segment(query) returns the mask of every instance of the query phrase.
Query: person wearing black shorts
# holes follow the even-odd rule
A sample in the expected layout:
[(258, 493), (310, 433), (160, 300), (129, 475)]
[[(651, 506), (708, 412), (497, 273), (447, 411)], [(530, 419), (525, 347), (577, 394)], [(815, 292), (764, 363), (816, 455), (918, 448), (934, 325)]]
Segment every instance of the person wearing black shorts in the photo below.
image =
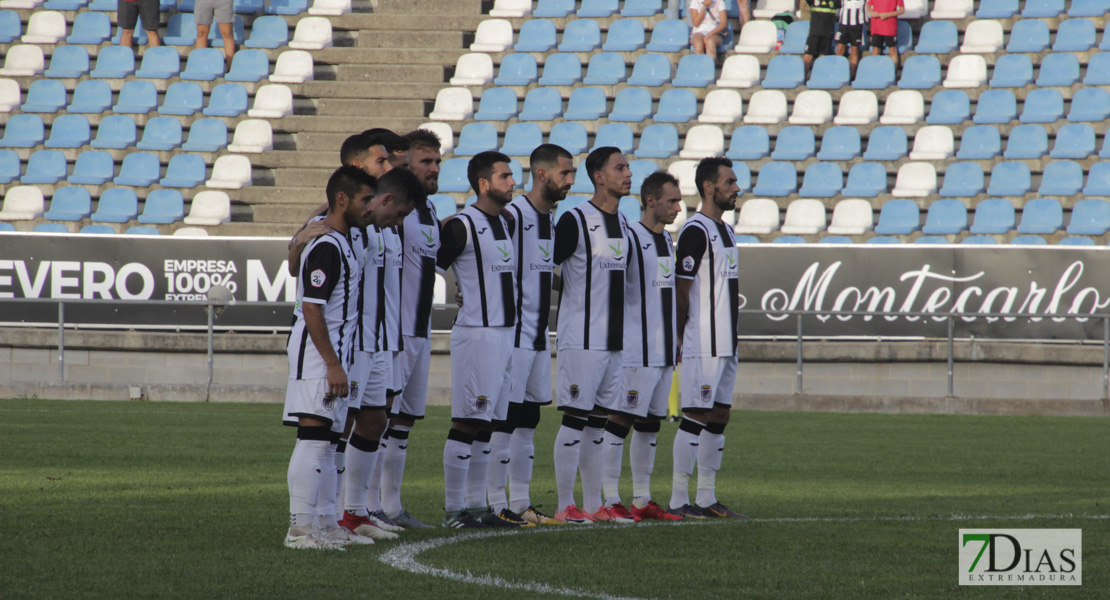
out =
[(816, 57), (827, 54), (831, 47), (838, 16), (838, 10), (842, 4), (842, 0), (806, 0), (810, 7), (810, 27), (803, 58), (807, 79)]
[(860, 56), (860, 50), (864, 42), (864, 25), (866, 21), (866, 0), (842, 0), (842, 5), (839, 12), (839, 27), (835, 35), (836, 47), (836, 55), (841, 56), (849, 53), (850, 76), (854, 81)]
[(120, 41), (121, 46), (133, 48), (133, 35), (138, 19), (141, 18), (143, 27), (147, 34), (149, 48), (161, 45), (158, 29), (160, 25), (160, 11), (159, 0), (117, 0), (117, 20), (121, 30)]

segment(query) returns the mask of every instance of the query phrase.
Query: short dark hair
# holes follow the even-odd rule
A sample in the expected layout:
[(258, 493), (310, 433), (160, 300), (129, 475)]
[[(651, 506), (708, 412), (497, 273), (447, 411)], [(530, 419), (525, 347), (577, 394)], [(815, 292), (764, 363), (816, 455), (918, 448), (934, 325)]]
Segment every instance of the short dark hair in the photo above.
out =
[(483, 179), (490, 180), (493, 170), (495, 164), (503, 162), (507, 164), (511, 163), (511, 158), (501, 152), (493, 151), (486, 151), (477, 154), (469, 161), (467, 169), (468, 180), (475, 193), (479, 192), (479, 180)]
[(338, 194), (342, 192), (350, 198), (356, 196), (364, 185), (374, 190), (376, 183), (376, 179), (358, 167), (347, 165), (343, 165), (333, 172), (328, 181), (326, 188), (326, 193), (329, 209), (334, 209)]
[(409, 149), (418, 149), (429, 150), (439, 152), (441, 151), (442, 142), (437, 134), (431, 131), (423, 129), (417, 129), (403, 136), (409, 145)]
[(409, 142), (403, 137), (389, 129), (381, 128), (374, 128), (364, 131), (362, 135), (368, 137), (368, 146), (383, 145), (388, 153), (392, 154), (394, 153), (407, 151), (409, 148)]
[(573, 160), (571, 153), (562, 147), (554, 144), (541, 144), (530, 154), (530, 165), (555, 165), (561, 157)]
[(596, 182), (593, 178), (593, 174), (603, 169), (612, 154), (617, 154), (622, 152), (619, 148), (611, 146), (606, 146), (595, 149), (587, 156), (586, 163), (586, 175), (596, 188)]
[(680, 186), (679, 181), (671, 173), (661, 170), (657, 170), (649, 175), (643, 182), (641, 186), (640, 197), (642, 206), (646, 208), (646, 197), (651, 196), (658, 199), (662, 196), (664, 184), (674, 184), (676, 187)]
[(340, 161), (341, 165), (350, 165), (352, 162), (361, 160), (372, 145), (368, 143), (367, 137), (363, 134), (355, 134), (350, 136), (343, 142), (340, 152)]
[(721, 157), (708, 157), (701, 160), (696, 167), (695, 176), (695, 184), (698, 190), (698, 194), (704, 199), (704, 189), (703, 184), (707, 181), (716, 181), (721, 167), (732, 168), (733, 164), (731, 160)]
[(422, 185), (417, 176), (407, 169), (392, 169), (377, 179), (374, 191), (378, 194), (392, 193), (397, 200), (405, 204), (410, 204), (423, 207), (427, 201), (427, 196)]

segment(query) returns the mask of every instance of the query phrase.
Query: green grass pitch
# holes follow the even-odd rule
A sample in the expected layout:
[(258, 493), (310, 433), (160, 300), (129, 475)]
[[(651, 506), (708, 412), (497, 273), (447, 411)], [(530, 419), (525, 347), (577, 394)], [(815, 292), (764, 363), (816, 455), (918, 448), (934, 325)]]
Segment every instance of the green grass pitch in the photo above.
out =
[[(293, 430), (279, 426), (280, 405), (46, 401), (0, 399), (0, 598), (198, 598), (472, 598), (476, 599), (585, 597), (678, 598), (1110, 598), (1110, 424), (1106, 419), (736, 412), (728, 429), (724, 465), (718, 479), (719, 499), (753, 518), (744, 522), (611, 527), (546, 528), (485, 537), (440, 529), (404, 533), (401, 540), (336, 553), (286, 550), (281, 543), (287, 523), (286, 465), (293, 446)], [(957, 582), (957, 533), (960, 528), (1079, 528), (1083, 530), (1083, 587), (960, 587)], [(447, 408), (435, 407), (412, 433), (403, 497), (407, 508), (420, 519), (438, 524), (442, 517), (442, 448), (450, 417)], [(556, 510), (551, 449), (559, 416), (546, 408), (538, 433), (533, 501), (552, 513)], [(661, 433), (652, 491), (661, 503), (670, 497), (670, 446), (676, 426), (668, 422)], [(384, 555), (421, 572), (406, 571), (382, 562)], [(626, 463), (622, 492), (628, 502), (631, 486)]]

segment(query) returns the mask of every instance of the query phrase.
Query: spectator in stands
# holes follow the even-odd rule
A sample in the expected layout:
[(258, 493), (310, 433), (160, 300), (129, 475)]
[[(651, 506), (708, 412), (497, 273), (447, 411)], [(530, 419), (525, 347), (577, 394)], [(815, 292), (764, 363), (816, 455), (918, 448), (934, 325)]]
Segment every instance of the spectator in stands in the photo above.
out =
[(839, 27), (836, 32), (835, 39), (837, 44), (836, 51), (837, 56), (844, 56), (847, 51), (849, 55), (850, 75), (854, 81), (860, 56), (860, 50), (862, 46), (866, 13), (866, 0), (843, 0), (839, 15)]
[(737, 5), (739, 13), (738, 22), (739, 27), (735, 32), (740, 32), (746, 23), (752, 20), (751, 10), (749, 0), (737, 0)]
[(868, 11), (871, 17), (870, 38), (870, 43), (872, 55), (879, 55), (883, 48), (887, 48), (896, 70), (900, 69), (900, 59), (897, 42), (898, 16), (905, 12), (904, 0), (868, 0), (867, 5)]
[(138, 18), (141, 16), (143, 27), (148, 37), (148, 46), (153, 47), (161, 45), (158, 29), (160, 25), (160, 11), (159, 0), (117, 0), (117, 20), (121, 30), (120, 45), (126, 47), (133, 48), (133, 34)]
[(233, 28), (234, 15), (233, 6), (233, 0), (196, 0), (194, 14), (197, 30), (196, 48), (208, 48), (208, 38), (211, 26), (213, 22), (217, 24), (223, 41), (225, 60), (225, 64), (229, 67), (236, 50)]
[(810, 20), (809, 35), (807, 39), (803, 58), (806, 74), (808, 76), (815, 58), (829, 53), (838, 16), (838, 10), (842, 4), (842, 0), (806, 0), (810, 8)]
[(689, 14), (692, 26), (691, 40), (692, 50), (694, 54), (705, 54), (716, 60), (717, 56), (717, 49), (722, 43), (727, 25), (727, 14), (724, 0), (689, 0)]

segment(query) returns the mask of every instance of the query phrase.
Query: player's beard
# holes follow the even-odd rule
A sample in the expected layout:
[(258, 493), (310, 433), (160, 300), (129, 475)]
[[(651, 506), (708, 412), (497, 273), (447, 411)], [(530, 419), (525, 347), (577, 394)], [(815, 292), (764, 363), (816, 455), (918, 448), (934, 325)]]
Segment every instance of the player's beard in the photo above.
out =
[(552, 180), (547, 180), (544, 187), (544, 197), (549, 203), (553, 204), (566, 198), (569, 192), (571, 186), (556, 186)]
[(487, 197), (500, 207), (503, 207), (509, 204), (512, 200), (513, 195), (513, 191), (511, 188), (508, 192), (504, 193), (490, 189), (487, 193)]
[(737, 198), (733, 194), (728, 194), (720, 198), (714, 197), (714, 204), (723, 211), (734, 210)]

